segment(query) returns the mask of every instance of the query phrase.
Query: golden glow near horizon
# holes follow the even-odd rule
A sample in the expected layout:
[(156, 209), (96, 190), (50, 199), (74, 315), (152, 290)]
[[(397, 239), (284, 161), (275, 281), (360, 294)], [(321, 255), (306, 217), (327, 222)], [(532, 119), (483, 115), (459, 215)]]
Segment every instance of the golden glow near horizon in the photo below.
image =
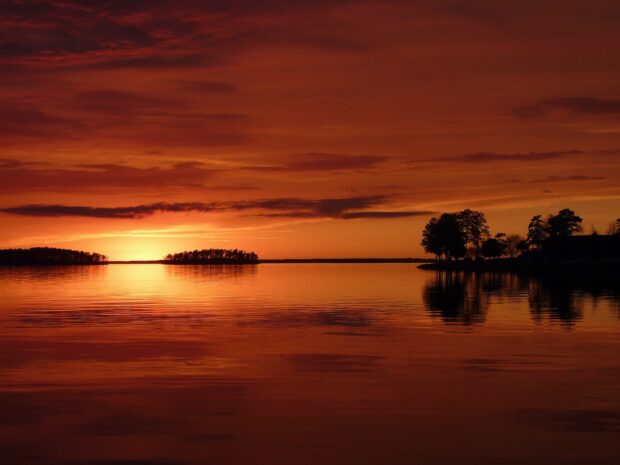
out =
[(166, 247), (165, 243), (159, 240), (145, 239), (136, 239), (134, 240), (125, 240), (120, 243), (118, 247), (111, 250), (115, 257), (123, 257), (122, 260), (158, 260), (163, 258), (168, 253), (170, 253), (170, 249)]
[[(524, 234), (530, 217), (570, 207), (583, 217), (585, 229), (603, 231), (620, 213), (620, 101), (617, 59), (620, 7), (617, 2), (534, 2), (511, 8), (496, 2), (387, 2), (364, 0), (357, 2), (336, 1), (312, 6), (303, 2), (259, 2), (251, 8), (180, 1), (174, 9), (163, 3), (122, 5), (110, 10), (96, 5), (75, 7), (72, 2), (50, 3), (40, 11), (15, 3), (0, 43), (0, 144), (0, 247), (48, 245), (96, 250), (114, 259), (156, 259), (169, 252), (204, 247), (236, 247), (256, 251), (261, 257), (397, 257), (422, 255), (419, 234), (432, 213), (472, 208), (486, 212), (492, 231)], [(91, 18), (100, 20), (97, 36), (92, 31)]]

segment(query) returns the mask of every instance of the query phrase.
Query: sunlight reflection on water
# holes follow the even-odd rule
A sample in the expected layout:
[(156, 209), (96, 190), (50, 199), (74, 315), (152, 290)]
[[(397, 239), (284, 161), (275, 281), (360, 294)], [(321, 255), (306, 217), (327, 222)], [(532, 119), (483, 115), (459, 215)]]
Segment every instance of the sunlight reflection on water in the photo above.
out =
[(0, 269), (0, 328), (1, 418), (0, 463), (13, 464), (253, 464), (546, 463), (617, 463), (620, 457), (616, 442), (620, 424), (620, 319), (618, 290), (501, 274), (464, 275), (420, 271), (410, 264), (265, 264), (252, 266), (197, 266), (119, 265), (81, 267)]

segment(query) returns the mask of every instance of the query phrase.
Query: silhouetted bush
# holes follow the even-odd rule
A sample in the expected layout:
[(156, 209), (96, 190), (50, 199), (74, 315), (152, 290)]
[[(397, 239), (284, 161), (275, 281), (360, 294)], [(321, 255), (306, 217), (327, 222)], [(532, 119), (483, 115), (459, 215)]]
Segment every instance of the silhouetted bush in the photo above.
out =
[(6, 249), (0, 250), (0, 265), (7, 266), (30, 265), (86, 265), (103, 264), (107, 262), (107, 257), (101, 254), (66, 249), (43, 247), (26, 249)]
[(164, 259), (164, 263), (177, 264), (247, 264), (258, 263), (259, 259), (256, 253), (235, 249), (230, 250), (224, 249), (205, 249), (201, 250), (187, 251), (173, 254), (168, 254)]

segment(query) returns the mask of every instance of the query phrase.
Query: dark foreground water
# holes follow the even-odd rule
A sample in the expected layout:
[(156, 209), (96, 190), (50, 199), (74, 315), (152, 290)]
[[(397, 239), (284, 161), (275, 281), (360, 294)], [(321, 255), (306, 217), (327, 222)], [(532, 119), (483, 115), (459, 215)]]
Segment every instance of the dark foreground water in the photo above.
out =
[(620, 291), (595, 287), (581, 290), (561, 282), (528, 280), (509, 275), (453, 275), (418, 270), (411, 264), (271, 264), (241, 267), (122, 265), (85, 267), (0, 269), (0, 464), (125, 465), (223, 465), (370, 464), (401, 465), (534, 464), (591, 465), (620, 463)]

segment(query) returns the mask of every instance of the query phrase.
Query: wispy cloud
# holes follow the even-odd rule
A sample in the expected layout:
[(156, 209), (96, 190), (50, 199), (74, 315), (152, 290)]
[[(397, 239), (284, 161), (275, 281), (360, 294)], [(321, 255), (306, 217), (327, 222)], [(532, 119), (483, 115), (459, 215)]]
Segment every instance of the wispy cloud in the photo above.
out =
[(569, 181), (590, 181), (603, 180), (607, 178), (603, 176), (572, 175), (570, 176), (550, 176), (534, 180), (531, 182), (538, 183), (562, 182)]
[(175, 83), (175, 87), (180, 90), (195, 93), (222, 93), (226, 94), (236, 91), (236, 87), (232, 84), (224, 82), (214, 81), (188, 80), (179, 80)]
[(3, 5), (3, 13), (11, 18), (11, 27), (5, 29), (0, 41), (0, 63), (31, 67), (77, 67), (97, 69), (139, 68), (146, 69), (164, 69), (221, 64), (233, 54), (248, 47), (267, 43), (306, 46), (328, 50), (364, 51), (364, 44), (353, 38), (310, 28), (286, 28), (278, 24), (278, 18), (316, 8), (348, 3), (352, 0), (313, 1), (294, 1), (266, 0), (259, 2), (231, 2), (213, 1), (205, 2), (164, 0), (156, 2), (119, 2), (108, 0), (93, 2), (43, 0), (38, 2), (10, 1)]
[(419, 216), (428, 216), (437, 212), (431, 211), (426, 211), (422, 210), (420, 211), (375, 211), (357, 212), (343, 213), (340, 218), (347, 219), (382, 219), (403, 218)]
[(377, 155), (356, 155), (335, 153), (313, 152), (299, 153), (290, 155), (279, 163), (267, 165), (249, 165), (241, 168), (248, 171), (276, 172), (280, 171), (303, 172), (326, 172), (353, 171), (374, 169), (388, 161), (388, 157)]
[(0, 100), (0, 140), (6, 145), (34, 144), (45, 138), (48, 143), (69, 140), (98, 140), (105, 144), (137, 144), (160, 148), (165, 147), (219, 146), (246, 144), (251, 138), (247, 129), (252, 119), (248, 114), (221, 111), (207, 112), (188, 97), (176, 98), (116, 89), (96, 89), (74, 94), (54, 96), (54, 102), (25, 102), (15, 99)]
[(262, 216), (294, 218), (377, 219), (400, 218), (432, 214), (432, 211), (374, 211), (373, 208), (387, 203), (388, 199), (382, 196), (363, 196), (359, 197), (315, 199), (281, 198), (234, 202), (219, 202), (205, 203), (201, 202), (167, 203), (163, 202), (141, 205), (118, 207), (100, 207), (53, 204), (30, 204), (0, 209), (0, 212), (17, 215), (41, 217), (80, 217), (122, 219), (135, 219), (153, 215), (157, 213), (179, 213), (183, 212), (204, 213), (249, 211)]
[(541, 100), (530, 105), (516, 108), (514, 111), (515, 116), (522, 118), (534, 118), (541, 117), (558, 110), (567, 112), (578, 115), (620, 115), (620, 100), (614, 99), (606, 99), (595, 97), (586, 97), (576, 96), (574, 97), (560, 97)]
[(117, 163), (84, 164), (63, 168), (59, 168), (36, 162), (25, 162), (15, 159), (1, 159), (0, 164), (0, 193), (12, 193), (34, 191), (63, 192), (73, 191), (82, 192), (107, 191), (123, 188), (156, 189), (175, 187), (204, 187), (204, 183), (220, 171), (214, 167), (197, 162), (180, 162), (170, 166), (141, 168)]
[(156, 203), (152, 204), (123, 207), (105, 207), (73, 206), (53, 204), (32, 204), (5, 208), (0, 210), (5, 213), (28, 216), (47, 217), (67, 217), (118, 218), (126, 219), (131, 218), (142, 218), (160, 212), (208, 212), (213, 210), (214, 208), (208, 204), (198, 203)]
[(477, 152), (445, 157), (431, 158), (414, 161), (412, 163), (456, 162), (457, 163), (477, 163), (500, 162), (533, 162), (557, 159), (572, 156), (581, 155), (587, 152), (575, 149), (568, 150), (546, 151), (518, 152), (512, 153), (488, 152)]

